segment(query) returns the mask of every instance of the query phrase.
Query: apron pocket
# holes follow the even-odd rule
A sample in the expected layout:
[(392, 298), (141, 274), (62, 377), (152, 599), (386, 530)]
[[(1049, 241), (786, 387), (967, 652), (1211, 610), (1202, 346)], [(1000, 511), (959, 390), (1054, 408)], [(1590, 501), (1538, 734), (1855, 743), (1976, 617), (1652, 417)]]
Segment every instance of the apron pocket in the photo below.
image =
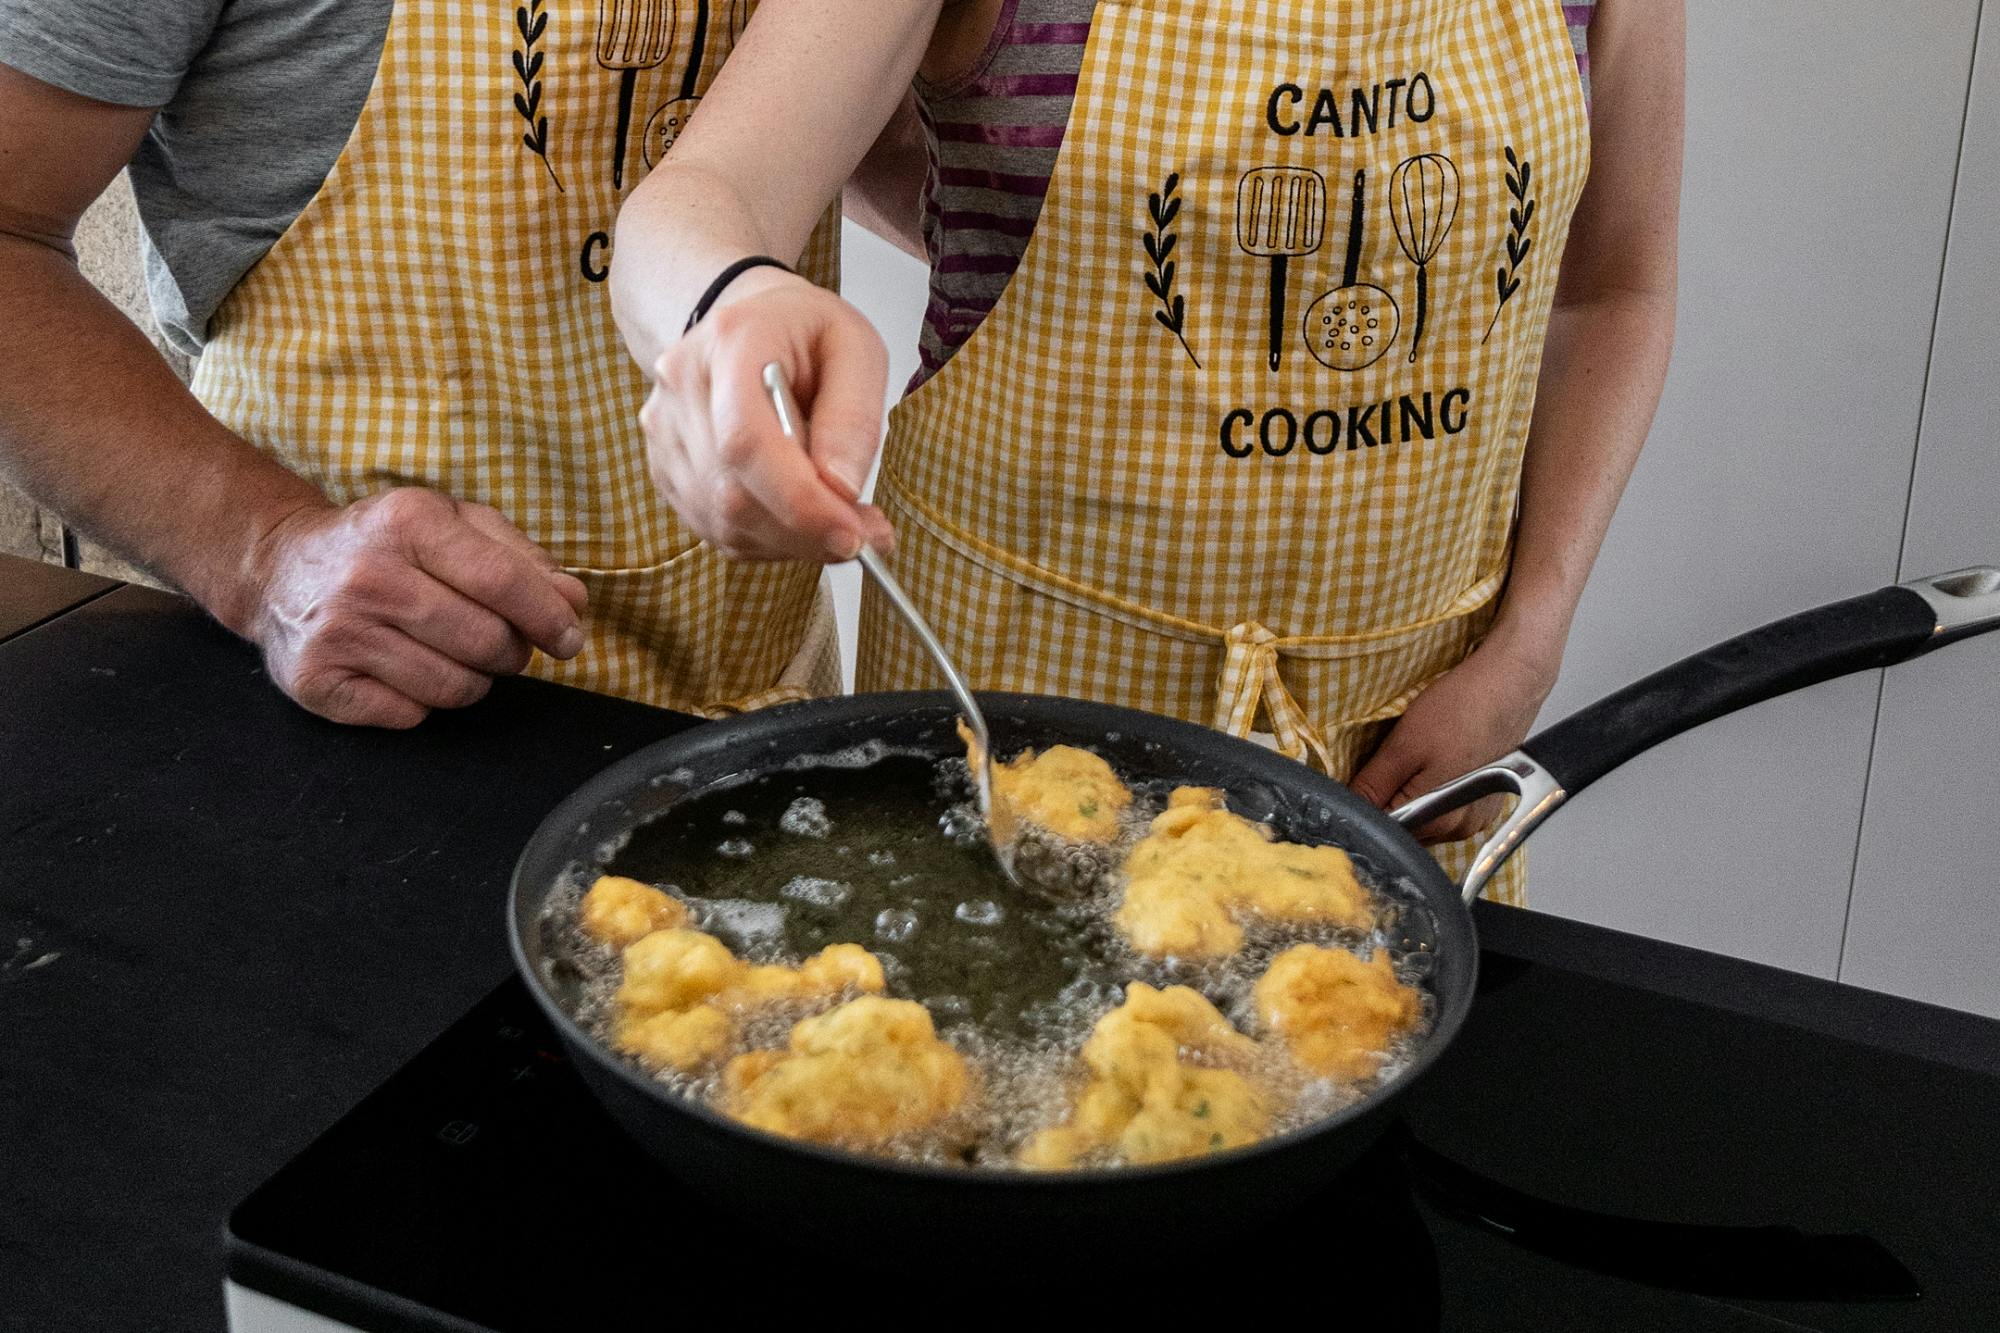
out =
[(589, 600), (585, 615), (586, 649), (574, 660), (559, 663), (538, 652), (528, 672), (547, 679), (702, 716), (714, 716), (829, 691), (838, 685), (837, 636), (820, 635), (811, 647), (811, 661), (801, 661), (822, 595), (819, 567), (801, 564), (740, 564), (726, 560), (699, 544), (660, 564), (623, 568), (563, 567), (584, 584)]

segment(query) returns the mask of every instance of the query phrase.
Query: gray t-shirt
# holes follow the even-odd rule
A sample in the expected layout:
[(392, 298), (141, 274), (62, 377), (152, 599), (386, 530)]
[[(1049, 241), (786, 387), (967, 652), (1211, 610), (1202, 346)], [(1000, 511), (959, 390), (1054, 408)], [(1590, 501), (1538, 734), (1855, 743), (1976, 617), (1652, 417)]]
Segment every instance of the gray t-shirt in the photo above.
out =
[(0, 62), (42, 81), (99, 101), (161, 109), (131, 164), (131, 177), (145, 229), (149, 287), (157, 316), (169, 341), (191, 355), (201, 348), (210, 316), (246, 271), (263, 256), (317, 193), (348, 138), (370, 91), (394, 0), (0, 0)]

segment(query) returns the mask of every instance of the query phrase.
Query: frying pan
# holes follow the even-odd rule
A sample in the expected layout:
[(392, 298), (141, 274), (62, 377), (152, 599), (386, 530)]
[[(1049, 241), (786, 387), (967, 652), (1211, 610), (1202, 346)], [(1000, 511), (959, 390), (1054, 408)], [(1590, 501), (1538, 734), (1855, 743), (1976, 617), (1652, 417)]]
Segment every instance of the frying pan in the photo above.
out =
[[(664, 1166), (727, 1208), (839, 1245), (945, 1255), (1088, 1244), (1093, 1253), (1175, 1237), (1210, 1238), (1266, 1220), (1332, 1182), (1382, 1134), (1399, 1102), (1455, 1038), (1473, 1000), (1478, 952), (1469, 904), (1493, 872), (1545, 818), (1600, 776), (1669, 737), (1732, 711), (1833, 677), (1907, 660), (1962, 637), (2000, 628), (2000, 568), (1981, 568), (1888, 587), (1769, 624), (1683, 660), (1538, 733), (1516, 751), (1386, 815), (1331, 779), (1249, 741), (1135, 710), (1054, 697), (999, 694), (982, 697), (998, 750), (1065, 742), (1095, 749), (1129, 778), (1173, 780), (1223, 788), (1237, 812), (1267, 820), (1288, 840), (1342, 845), (1400, 900), (1401, 947), (1433, 953), (1434, 1026), (1401, 1074), (1330, 1117), (1242, 1149), (1163, 1165), (1039, 1173), (913, 1165), (801, 1143), (754, 1130), (669, 1092), (591, 1037), (571, 1017), (580, 980), (544, 930), (543, 907), (565, 873), (599, 866), (616, 840), (711, 785), (871, 740), (945, 756), (960, 753), (946, 694), (859, 695), (777, 707), (694, 728), (633, 754), (584, 785), (538, 827), (519, 860), (509, 896), (511, 942), (518, 969), (593, 1093), (618, 1124)], [(1495, 792), (1520, 798), (1483, 847), (1463, 884), (1454, 884), (1407, 830)]]

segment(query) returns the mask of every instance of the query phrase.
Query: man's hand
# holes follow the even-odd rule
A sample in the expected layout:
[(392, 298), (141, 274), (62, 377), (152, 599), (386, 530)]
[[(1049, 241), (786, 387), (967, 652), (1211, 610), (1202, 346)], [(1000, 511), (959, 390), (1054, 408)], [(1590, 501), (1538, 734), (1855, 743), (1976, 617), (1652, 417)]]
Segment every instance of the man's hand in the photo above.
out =
[[(1555, 682), (1561, 647), (1521, 644), (1511, 636), (1496, 631), (1462, 663), (1438, 678), (1416, 699), (1349, 784), (1362, 797), (1387, 812), (1519, 747)], [(1499, 817), (1505, 797), (1489, 797), (1414, 830), (1420, 842), (1429, 844), (1471, 837)]]
[(344, 507), (317, 504), (297, 510), (267, 533), (254, 561), (255, 606), (244, 629), (260, 646), (273, 681), (306, 709), (337, 722), (393, 728), (413, 727), (433, 709), (463, 707), (483, 698), (495, 676), (520, 672), (536, 648), (562, 659), (581, 651), (585, 589), (496, 510), (419, 488), (387, 490)]
[[(836, 562), (854, 558), (864, 543), (886, 551), (894, 535), (880, 512), (857, 501), (880, 440), (887, 367), (886, 348), (865, 317), (838, 296), (779, 270), (759, 269), (740, 277), (701, 324), (662, 353), (654, 368), (656, 386), (641, 414), (654, 481), (692, 530), (729, 558)], [(784, 435), (761, 375), (772, 361), (782, 365), (806, 417), (806, 446)]]

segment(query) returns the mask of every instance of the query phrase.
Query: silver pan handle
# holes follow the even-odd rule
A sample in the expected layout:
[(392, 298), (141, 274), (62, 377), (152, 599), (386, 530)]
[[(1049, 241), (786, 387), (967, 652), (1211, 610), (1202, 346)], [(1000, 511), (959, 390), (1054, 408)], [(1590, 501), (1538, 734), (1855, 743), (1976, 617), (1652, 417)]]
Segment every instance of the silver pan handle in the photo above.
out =
[(1458, 778), (1392, 811), (1390, 816), (1410, 832), (1436, 818), (1495, 794), (1513, 794), (1520, 798), (1511, 812), (1500, 822), (1477, 853), (1462, 885), (1462, 895), (1467, 904), (1475, 900), (1495, 873), (1536, 828), (1558, 808), (1568, 795), (1554, 776), (1523, 751), (1517, 750), (1492, 764)]
[(1605, 774), (1670, 737), (1742, 708), (1842, 675), (1897, 664), (1966, 637), (2000, 629), (2000, 567), (1980, 567), (1919, 579), (1806, 611), (1737, 636), (1658, 671), (1534, 735), (1517, 751), (1392, 811), (1392, 817), (1409, 830), (1489, 795), (1513, 793), (1521, 798), (1478, 852), (1462, 890), (1470, 902), (1517, 847), (1566, 800)]
[(1937, 619), (1933, 647), (2000, 627), (2000, 567), (1975, 567), (1916, 580), (1900, 585), (1922, 597), (1932, 607)]

